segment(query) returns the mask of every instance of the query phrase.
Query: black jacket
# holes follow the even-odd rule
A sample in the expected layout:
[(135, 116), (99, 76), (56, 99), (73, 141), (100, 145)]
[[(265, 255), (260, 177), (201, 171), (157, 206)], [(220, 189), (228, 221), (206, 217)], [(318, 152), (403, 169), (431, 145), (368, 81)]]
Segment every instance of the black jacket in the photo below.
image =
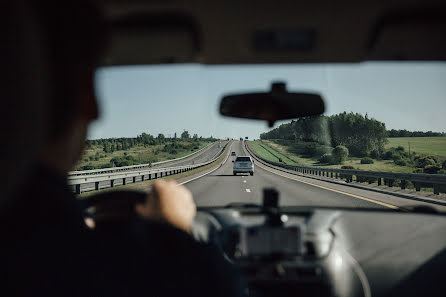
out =
[(238, 296), (242, 295), (239, 275), (223, 258), (221, 254), (215, 247), (197, 242), (189, 235), (166, 224), (150, 223), (134, 217), (127, 222), (100, 231), (92, 231), (85, 226), (78, 201), (66, 185), (66, 179), (44, 168), (40, 168), (31, 175), (22, 193), (2, 209), (0, 228), (1, 244), (0, 249), (1, 269), (1, 280), (0, 295), (5, 296), (180, 296)]

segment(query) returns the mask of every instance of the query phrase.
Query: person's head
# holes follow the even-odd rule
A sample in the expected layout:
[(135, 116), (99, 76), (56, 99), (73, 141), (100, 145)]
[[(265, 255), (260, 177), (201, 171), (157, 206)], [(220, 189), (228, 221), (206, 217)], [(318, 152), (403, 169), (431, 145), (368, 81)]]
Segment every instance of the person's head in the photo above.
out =
[(99, 10), (91, 1), (81, 0), (60, 1), (56, 0), (38, 0), (36, 5), (43, 24), (47, 32), (51, 60), (49, 64), (53, 85), (51, 99), (49, 140), (43, 158), (43, 162), (51, 162), (53, 166), (62, 171), (67, 171), (75, 164), (83, 149), (89, 123), (98, 117), (98, 110), (93, 83), (95, 69), (102, 57), (106, 44), (108, 34), (105, 23)]
[(0, 24), (0, 132), (2, 136), (0, 146), (0, 206), (8, 201), (25, 184), (27, 175), (30, 171), (39, 155), (47, 137), (48, 100), (49, 94), (49, 74), (45, 66), (48, 60), (48, 53), (43, 37), (45, 35), (34, 11), (29, 3), (21, 0), (2, 2)]

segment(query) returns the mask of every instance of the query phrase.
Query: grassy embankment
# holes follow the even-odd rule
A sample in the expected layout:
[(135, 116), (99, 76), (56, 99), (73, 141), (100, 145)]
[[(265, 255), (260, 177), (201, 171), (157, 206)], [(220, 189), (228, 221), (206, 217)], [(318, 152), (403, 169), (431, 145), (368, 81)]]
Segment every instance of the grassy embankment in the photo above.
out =
[(404, 147), (406, 151), (409, 151), (409, 142), (410, 144), (410, 151), (413, 152), (424, 155), (430, 155), (438, 157), (441, 159), (446, 159), (446, 137), (397, 137), (395, 138), (388, 138), (389, 142), (386, 144), (385, 148), (396, 147), (400, 146)]
[(116, 151), (108, 153), (105, 153), (102, 146), (94, 146), (85, 150), (83, 155), (76, 168), (80, 169), (84, 166), (89, 165), (95, 168), (100, 168), (104, 166), (110, 165), (112, 158), (124, 158), (128, 156), (132, 157), (136, 162), (138, 164), (143, 164), (151, 162), (155, 162), (178, 158), (188, 155), (204, 147), (210, 143), (208, 142), (201, 142), (197, 145), (191, 146), (191, 142), (186, 142), (178, 141), (178, 144), (183, 145), (186, 147), (192, 147), (189, 149), (179, 147), (174, 154), (163, 150), (165, 144), (153, 145), (136, 145), (129, 149)]
[[(412, 166), (399, 166), (395, 164), (393, 160), (374, 160), (374, 164), (361, 164), (361, 158), (351, 157), (341, 165), (333, 165), (321, 164), (319, 161), (319, 156), (311, 157), (307, 157), (301, 153), (301, 144), (290, 141), (260, 140), (250, 142), (252, 148), (264, 158), (278, 163), (278, 158), (268, 152), (268, 148), (272, 149), (277, 157), (280, 155), (285, 156), (294, 163), (304, 166), (316, 166), (334, 168), (340, 168), (346, 165), (362, 170), (381, 171), (404, 172), (413, 172), (416, 168)], [(386, 145), (386, 149), (393, 147), (403, 146), (408, 152), (408, 142), (410, 142), (411, 152), (415, 152), (420, 155), (432, 155), (444, 160), (446, 157), (446, 137), (411, 137), (409, 138), (389, 138), (389, 143)], [(327, 147), (325, 149), (328, 153), (331, 148)], [(293, 163), (286, 162), (288, 165)], [(282, 160), (287, 161), (283, 157)]]
[[(150, 187), (155, 181), (160, 179), (155, 180), (147, 180), (143, 182), (138, 182), (112, 188), (107, 188), (102, 190), (96, 191), (85, 192), (77, 196), (82, 199), (96, 194), (110, 191), (123, 190), (137, 190), (142, 191), (150, 189)], [(170, 176), (162, 177), (161, 179), (173, 179), (177, 180), (182, 178), (196, 174), (209, 169), (213, 167), (223, 161), (226, 157), (229, 152), (230, 145), (229, 143), (223, 154), (215, 161), (205, 166), (189, 171), (174, 175)]]

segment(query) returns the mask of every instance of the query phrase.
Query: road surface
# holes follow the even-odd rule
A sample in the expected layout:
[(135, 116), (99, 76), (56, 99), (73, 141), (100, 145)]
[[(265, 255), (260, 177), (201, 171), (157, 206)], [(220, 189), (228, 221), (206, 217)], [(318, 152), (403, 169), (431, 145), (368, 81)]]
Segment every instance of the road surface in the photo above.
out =
[[(232, 161), (236, 157), (231, 155), (221, 167), (209, 174), (185, 184), (192, 191), (197, 206), (222, 206), (232, 202), (255, 203), (262, 204), (262, 188), (275, 188), (280, 192), (280, 206), (294, 206), (298, 205), (307, 206), (357, 207), (392, 209), (404, 209), (410, 206), (422, 204), (429, 205), (446, 212), (446, 206), (434, 205), (366, 190), (354, 188), (296, 175), (272, 169), (256, 162), (254, 176), (247, 174), (234, 176), (232, 170)], [(249, 154), (242, 145), (242, 141), (234, 141), (230, 151), (235, 151), (237, 156)]]

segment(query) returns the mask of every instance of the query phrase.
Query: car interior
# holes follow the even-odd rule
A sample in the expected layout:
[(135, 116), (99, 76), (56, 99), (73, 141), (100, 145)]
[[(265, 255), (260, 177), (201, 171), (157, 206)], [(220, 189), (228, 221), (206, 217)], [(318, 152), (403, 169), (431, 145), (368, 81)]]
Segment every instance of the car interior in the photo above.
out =
[[(349, 0), (333, 1), (320, 0), (312, 1), (193, 1), (105, 0), (98, 3), (111, 27), (111, 40), (101, 67), (184, 64), (217, 65), (237, 65), (347, 63), (402, 61), (433, 61), (446, 63), (446, 1), (437, 0), (353, 1)], [(439, 213), (317, 207), (280, 206), (280, 192), (266, 187), (263, 191), (263, 205), (235, 203), (222, 207), (199, 207), (195, 220), (193, 234), (196, 240), (217, 245), (226, 260), (240, 270), (247, 284), (246, 292), (250, 296), (444, 296), (446, 288), (442, 271), (446, 266), (446, 217)], [(318, 95), (299, 93), (296, 102), (312, 101), (314, 105), (293, 109), (300, 112), (290, 114), (291, 107), (268, 104), (268, 98), (251, 113), (252, 105), (248, 94), (242, 96), (247, 107), (243, 108), (236, 95), (223, 98), (220, 111), (222, 115), (264, 120), (271, 127), (277, 120), (324, 113), (324, 107)], [(238, 154), (245, 149), (241, 147), (236, 151), (228, 150), (231, 158), (243, 158)], [(89, 207), (101, 202), (99, 196), (89, 202)], [(271, 90), (284, 85), (272, 83)], [(109, 207), (109, 211), (116, 212), (116, 207)], [(238, 107), (236, 113), (230, 105)]]

